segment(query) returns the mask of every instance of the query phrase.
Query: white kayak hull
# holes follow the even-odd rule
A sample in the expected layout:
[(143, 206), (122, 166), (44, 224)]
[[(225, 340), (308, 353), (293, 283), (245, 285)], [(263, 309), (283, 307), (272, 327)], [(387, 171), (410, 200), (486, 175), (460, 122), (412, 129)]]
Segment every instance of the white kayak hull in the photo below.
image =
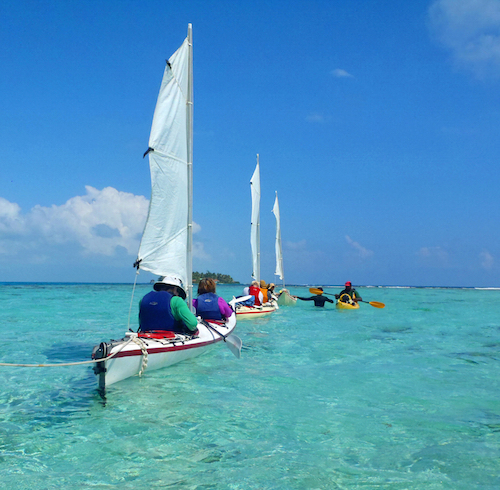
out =
[(292, 306), (296, 305), (297, 301), (297, 298), (292, 297), (287, 289), (283, 289), (280, 294), (278, 298), (278, 304), (281, 306)]
[(236, 314), (238, 319), (249, 319), (262, 317), (271, 315), (277, 309), (277, 305), (273, 302), (274, 303), (267, 303), (263, 305), (259, 306), (252, 306), (236, 305)]
[[(164, 338), (160, 339), (139, 337), (137, 333), (128, 332), (123, 339), (101, 344), (95, 347), (92, 355), (94, 359), (106, 358), (114, 356), (110, 359), (96, 363), (94, 371), (98, 377), (99, 389), (103, 391), (107, 387), (125, 379), (151, 371), (167, 367), (185, 360), (196, 357), (202, 354), (215, 344), (225, 339), (202, 323), (198, 323), (198, 336), (193, 336), (176, 333), (175, 338)], [(209, 322), (210, 326), (225, 337), (232, 333), (236, 325), (236, 316), (234, 313), (225, 324), (221, 324)]]

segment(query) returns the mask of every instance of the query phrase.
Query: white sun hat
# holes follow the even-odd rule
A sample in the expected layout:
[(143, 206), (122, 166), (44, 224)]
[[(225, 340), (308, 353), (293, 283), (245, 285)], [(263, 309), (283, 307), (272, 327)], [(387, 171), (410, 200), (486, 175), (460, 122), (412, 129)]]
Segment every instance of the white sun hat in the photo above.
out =
[(162, 284), (175, 286), (179, 288), (181, 297), (186, 300), (186, 293), (185, 291), (181, 280), (175, 277), (171, 276), (162, 276), (156, 281), (154, 285), (154, 289), (158, 291), (157, 286), (158, 285)]

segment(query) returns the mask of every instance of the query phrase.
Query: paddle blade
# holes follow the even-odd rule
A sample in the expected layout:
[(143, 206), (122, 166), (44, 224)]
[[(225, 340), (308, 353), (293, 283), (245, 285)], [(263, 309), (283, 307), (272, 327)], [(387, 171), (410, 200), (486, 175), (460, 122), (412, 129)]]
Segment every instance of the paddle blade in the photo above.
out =
[(233, 296), (232, 300), (228, 302), (228, 303), (234, 311), (235, 310), (236, 304), (239, 303), (244, 302), (252, 298), (254, 296), (250, 295), (245, 296), (239, 297), (237, 298)]
[(231, 351), (235, 357), (239, 359), (241, 356), (242, 341), (239, 337), (233, 334), (229, 334), (231, 335), (226, 336), (225, 341), (228, 347)]
[(336, 296), (333, 294), (329, 293), (325, 293), (323, 290), (315, 288), (309, 288), (309, 292), (312, 294), (319, 295), (325, 294), (323, 295)]
[(370, 305), (377, 308), (384, 308), (385, 306), (385, 304), (381, 302), (371, 301), (373, 302), (369, 302)]

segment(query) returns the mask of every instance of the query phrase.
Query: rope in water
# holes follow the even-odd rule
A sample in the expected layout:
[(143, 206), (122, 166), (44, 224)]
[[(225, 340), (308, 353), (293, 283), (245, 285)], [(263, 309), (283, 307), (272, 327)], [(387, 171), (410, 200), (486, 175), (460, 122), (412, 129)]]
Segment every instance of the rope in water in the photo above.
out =
[[(68, 363), (46, 364), (31, 364), (9, 363), (0, 363), (0, 366), (19, 367), (50, 367), (73, 366), (78, 365), (91, 364), (95, 363), (102, 362), (109, 360), (115, 356), (126, 346), (131, 342), (135, 341), (135, 337), (131, 337), (127, 342), (120, 347), (117, 351), (110, 355), (105, 358), (97, 359), (88, 361), (84, 361)], [(143, 345), (139, 344), (143, 353), (144, 353)], [(146, 363), (147, 366), (147, 360)]]

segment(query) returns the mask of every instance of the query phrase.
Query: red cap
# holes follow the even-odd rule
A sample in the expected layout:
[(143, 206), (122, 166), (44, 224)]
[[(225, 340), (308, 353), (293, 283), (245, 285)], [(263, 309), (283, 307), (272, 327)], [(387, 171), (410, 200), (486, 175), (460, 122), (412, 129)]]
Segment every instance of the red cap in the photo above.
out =
[(348, 286), (352, 286), (351, 282), (349, 281), (348, 280), (345, 284), (346, 288)]

